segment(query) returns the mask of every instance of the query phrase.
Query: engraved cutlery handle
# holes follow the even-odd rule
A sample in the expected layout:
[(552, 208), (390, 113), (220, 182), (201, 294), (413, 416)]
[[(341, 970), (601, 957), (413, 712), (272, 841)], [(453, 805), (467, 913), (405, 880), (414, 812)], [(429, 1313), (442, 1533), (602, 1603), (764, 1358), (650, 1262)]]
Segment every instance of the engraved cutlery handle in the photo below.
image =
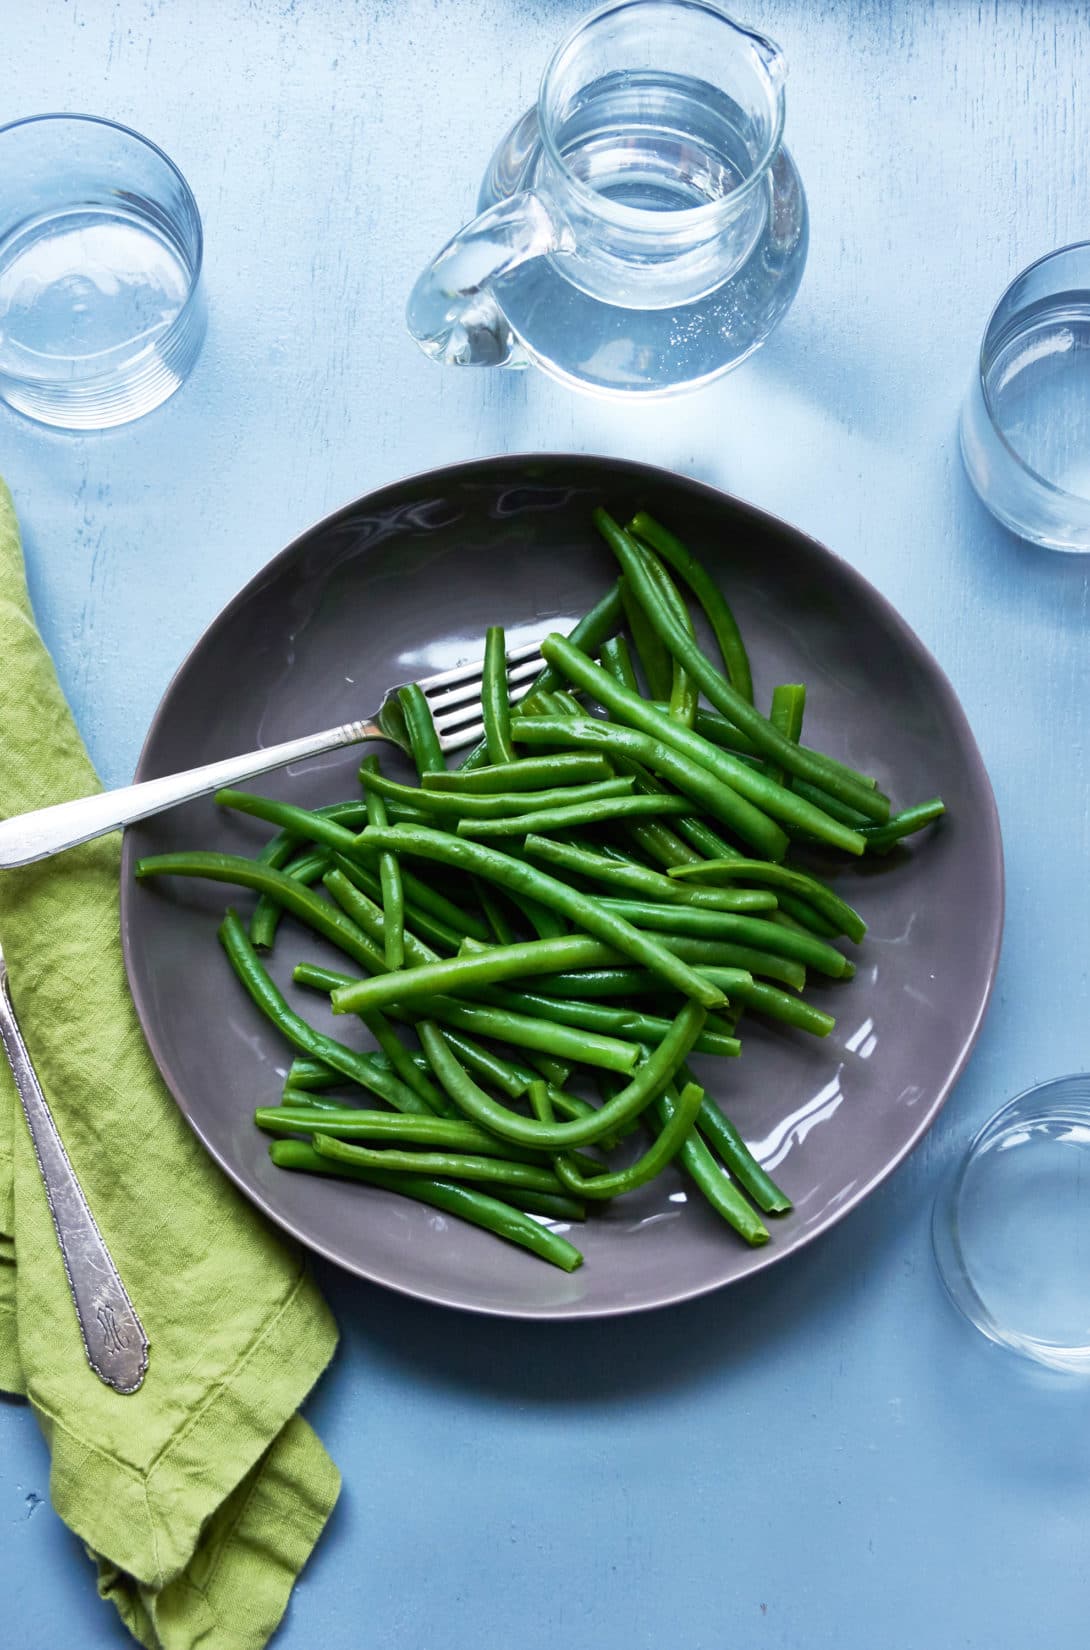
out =
[(101, 1380), (123, 1395), (135, 1392), (141, 1386), (148, 1364), (148, 1341), (88, 1204), (59, 1135), (18, 1026), (9, 994), (6, 969), (0, 952), (0, 1033), (14, 1076), (44, 1184), (89, 1365)]

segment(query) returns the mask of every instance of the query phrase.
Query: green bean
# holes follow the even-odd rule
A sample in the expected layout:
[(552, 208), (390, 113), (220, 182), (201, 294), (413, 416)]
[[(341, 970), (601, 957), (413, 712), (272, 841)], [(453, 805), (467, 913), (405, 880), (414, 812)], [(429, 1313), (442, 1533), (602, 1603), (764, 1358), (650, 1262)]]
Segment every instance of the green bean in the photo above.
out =
[[(484, 1047), (471, 1038), (445, 1027), (443, 1034), (457, 1056), (464, 1064), (512, 1099), (518, 1099), (525, 1094), (536, 1075), (535, 1071)], [(293, 970), (293, 982), (325, 993), (354, 982), (353, 977), (310, 963), (300, 963)], [(414, 1024), (417, 1017), (407, 1013), (404, 1018)]]
[[(677, 1163), (694, 1183), (714, 1210), (751, 1246), (759, 1246), (769, 1241), (769, 1231), (747, 1201), (740, 1189), (734, 1184), (716, 1161), (696, 1129), (690, 1131), (678, 1155)], [(676, 1091), (669, 1089), (656, 1102), (652, 1112), (660, 1127), (666, 1127), (676, 1114), (678, 1099)]]
[(516, 713), (527, 716), (537, 716), (541, 715), (553, 717), (566, 713), (557, 693), (531, 693), (516, 705)]
[(588, 753), (572, 752), (548, 757), (518, 758), (510, 763), (482, 767), (466, 772), (453, 771), (429, 772), (422, 776), (422, 787), (427, 790), (478, 795), (542, 790), (566, 786), (599, 784), (613, 777), (613, 770), (605, 758)]
[(447, 1097), (425, 1072), (419, 1069), (390, 1022), (381, 1011), (375, 1011), (363, 1017), (365, 1024), (396, 1073), (406, 1085), (417, 1093), (431, 1111), (440, 1116), (448, 1110)]
[(725, 860), (708, 860), (700, 868), (679, 868), (668, 873), (673, 880), (694, 881), (715, 886), (738, 882), (754, 882), (789, 891), (803, 898), (853, 941), (860, 942), (866, 933), (866, 925), (859, 913), (817, 877), (788, 867), (742, 858), (732, 858)]
[(253, 1115), (256, 1126), (267, 1132), (279, 1135), (320, 1132), (338, 1138), (392, 1143), (415, 1148), (442, 1148), (448, 1151), (498, 1156), (509, 1154), (512, 1159), (540, 1164), (544, 1155), (499, 1140), (487, 1131), (456, 1114), (439, 1116), (406, 1115), (349, 1107), (333, 1108), (283, 1104), (276, 1107), (258, 1108)]
[[(769, 719), (772, 726), (797, 746), (800, 740), (806, 700), (806, 689), (804, 684), (781, 684), (773, 690)], [(767, 778), (790, 789), (790, 778), (781, 766), (769, 763), (765, 770)]]
[(737, 1130), (712, 1099), (705, 1094), (700, 1107), (697, 1123), (700, 1133), (714, 1149), (731, 1175), (765, 1213), (784, 1214), (793, 1208), (792, 1202), (775, 1183), (754, 1157)]
[(354, 923), (340, 911), (284, 873), (234, 855), (208, 852), (189, 851), (142, 858), (136, 863), (135, 874), (138, 879), (161, 875), (193, 876), (250, 888), (260, 893), (268, 893), (287, 909), (366, 968), (379, 972), (385, 968), (384, 958)]
[[(346, 1102), (340, 1098), (311, 1090), (299, 1089), (285, 1083), (278, 1107), (268, 1109), (304, 1110), (314, 1119), (319, 1120), (323, 1117), (343, 1111), (349, 1112), (362, 1109), (358, 1101)], [(286, 1132), (294, 1133), (299, 1131), (294, 1128)], [(338, 1078), (342, 1083), (348, 1079)]]
[[(495, 849), (424, 827), (399, 826), (383, 833), (370, 826), (366, 834), (376, 848), (389, 848), (479, 874), (500, 885), (529, 896), (558, 911), (608, 945), (659, 974), (669, 984), (708, 1007), (717, 1007), (723, 996), (701, 979), (689, 966), (661, 944), (601, 908), (600, 903), (555, 878)], [(539, 945), (565, 946), (569, 940), (561, 938), (551, 941), (538, 941)]]
[(649, 546), (679, 574), (697, 598), (713, 631), (730, 683), (745, 700), (752, 703), (753, 691), (749, 660), (741, 633), (730, 607), (707, 571), (679, 540), (646, 512), (640, 511), (629, 521), (628, 531)]
[(606, 908), (632, 922), (633, 926), (680, 933), (714, 935), (720, 932), (715, 920), (717, 914), (761, 914), (769, 917), (778, 908), (777, 896), (770, 890), (722, 890), (714, 891), (726, 896), (721, 905), (712, 907), (690, 902), (662, 902), (601, 895), (601, 902)]
[[(798, 831), (805, 831), (856, 855), (861, 851), (859, 834), (844, 826), (822, 810), (768, 778), (764, 773), (710, 742), (628, 690), (558, 636), (548, 636), (542, 644), (543, 654), (556, 662), (580, 688), (589, 693), (622, 722), (658, 740), (701, 767), (765, 813)], [(801, 748), (784, 739), (785, 748), (797, 753)], [(876, 793), (865, 791), (865, 795), (873, 802)], [(784, 737), (770, 727), (777, 740)]]
[(232, 967), (253, 1002), (293, 1046), (307, 1055), (318, 1059), (376, 1094), (400, 1111), (408, 1113), (427, 1113), (429, 1109), (425, 1101), (373, 1057), (353, 1051), (312, 1027), (290, 1007), (271, 979), (251, 944), (236, 913), (229, 909), (219, 930), (219, 937)]
[(660, 905), (644, 901), (615, 898), (603, 898), (602, 903), (606, 909), (624, 918), (640, 929), (711, 939), (739, 939), (738, 931), (732, 926), (734, 917), (747, 914), (727, 907), (717, 910), (707, 910), (698, 906), (678, 905)]
[[(305, 809), (296, 805), (224, 787), (215, 794), (215, 804), (282, 826), (296, 835), (349, 855), (353, 852), (356, 839), (355, 833), (324, 812)], [(366, 818), (366, 803), (360, 809)]]
[(513, 1059), (509, 1053), (502, 1055), (455, 1028), (443, 1026), (442, 1033), (451, 1050), (463, 1064), (511, 1099), (519, 1099), (527, 1093), (530, 1083), (535, 1080), (536, 1072), (529, 1065)]
[(835, 1018), (790, 992), (782, 991), (762, 981), (750, 978), (750, 982), (733, 987), (733, 998), (739, 1003), (819, 1037), (827, 1036), (835, 1026)]
[(885, 826), (861, 830), (865, 838), (868, 852), (884, 854), (904, 838), (922, 829), (942, 816), (945, 811), (943, 800), (936, 798), (905, 810), (892, 817)]
[(330, 1067), (322, 1060), (298, 1055), (293, 1061), (287, 1075), (285, 1091), (289, 1088), (309, 1090), (320, 1090), (338, 1085), (344, 1076)]
[[(381, 902), (384, 915), (384, 955), (388, 969), (395, 970), (402, 967), (404, 958), (404, 897), (399, 860), (395, 854), (381, 853), (378, 859)], [(384, 827), (388, 824), (385, 804), (381, 795), (376, 789), (368, 787), (366, 791), (367, 816), (369, 824)], [(372, 755), (364, 758), (360, 769), (370, 777), (379, 776), (378, 758)]]
[(284, 1140), (272, 1142), (269, 1154), (277, 1167), (345, 1176), (444, 1210), (520, 1246), (571, 1273), (584, 1261), (580, 1252), (565, 1239), (499, 1199), (455, 1183), (418, 1175), (391, 1174), (319, 1155), (312, 1146), (300, 1141)]
[(557, 807), (532, 813), (491, 819), (471, 817), (460, 820), (457, 827), (457, 835), (482, 839), (517, 837), (535, 828), (545, 831), (582, 827), (616, 819), (627, 820), (644, 816), (674, 816), (686, 812), (691, 806), (685, 798), (670, 796), (645, 796), (620, 795), (603, 800)]
[(504, 629), (500, 626), (488, 626), (486, 636), (481, 692), (482, 717), (485, 730), (485, 741), (489, 763), (493, 765), (513, 762), (516, 758), (510, 735), (510, 705), (506, 672), (506, 650)]
[[(693, 728), (700, 692), (679, 661), (675, 657), (672, 661), (672, 683), (667, 713), (687, 728)], [(667, 610), (695, 644), (695, 631), (689, 611), (668, 572), (655, 557), (648, 560), (648, 571), (657, 587), (659, 595)]]
[[(468, 1002), (440, 993), (416, 997), (405, 993), (418, 1012), (444, 1025), (571, 1061), (628, 1074), (634, 1070), (638, 1057), (637, 1046), (619, 1039), (475, 1002)], [(335, 1012), (342, 1012), (337, 1007), (339, 991), (331, 996)], [(399, 976), (406, 982), (420, 970)], [(349, 988), (339, 988), (348, 996)]]
[(510, 1202), (512, 1206), (529, 1214), (536, 1213), (558, 1223), (585, 1222), (587, 1212), (585, 1204), (567, 1195), (532, 1191), (525, 1188), (506, 1190), (502, 1185), (492, 1187), (489, 1195)]
[[(657, 820), (645, 821), (627, 821), (627, 834), (635, 845), (649, 858), (668, 868), (678, 864), (689, 863), (695, 857), (674, 831)], [(683, 821), (680, 817), (677, 821), (679, 828)]]
[[(251, 943), (260, 951), (272, 949), (283, 908), (269, 896), (262, 893), (257, 902), (249, 926)], [(285, 866), (285, 872), (302, 885), (309, 886), (324, 874), (330, 863), (329, 849), (319, 846), (307, 850)]]
[[(676, 821), (676, 831), (660, 824), (630, 825), (627, 833), (646, 855), (669, 868), (679, 864), (699, 864), (707, 855), (707, 843), (714, 841), (718, 847), (727, 848), (727, 844), (703, 822), (691, 816), (683, 816)], [(631, 758), (618, 756), (613, 759), (622, 772), (632, 774), (638, 794), (660, 794), (665, 788), (660, 780)]]
[[(432, 945), (449, 952), (457, 951), (466, 934), (449, 926), (432, 915), (407, 901), (404, 907), (402, 930), (402, 948), (406, 948), (407, 924)], [(323, 876), (331, 869), (335, 869), (360, 892), (381, 905), (382, 889), (380, 880), (368, 868), (339, 854), (332, 854)], [(408, 877), (403, 873), (403, 883)]]
[[(573, 628), (568, 637), (573, 644), (595, 655), (603, 640), (617, 628), (621, 618), (621, 581), (617, 580)], [(526, 714), (527, 699), (539, 693), (549, 693), (561, 684), (562, 678), (547, 665), (531, 685), (527, 696), (514, 708), (513, 715)], [(463, 773), (476, 769), (486, 764), (488, 759), (486, 742), (482, 739), (460, 764), (459, 771)]]
[(334, 1013), (365, 1013), (393, 1002), (406, 1005), (416, 998), (444, 993), (471, 991), (478, 986), (494, 985), (508, 979), (557, 971), (558, 960), (571, 955), (566, 936), (556, 940), (523, 941), (507, 946), (491, 946), (469, 953), (463, 952), (454, 958), (419, 964), (395, 974), (383, 973), (336, 992), (333, 999)]
[[(487, 938), (488, 930), (485, 923), (454, 900), (447, 897), (432, 885), (402, 867), (402, 880), (407, 903), (413, 908), (414, 913), (425, 912), (447, 928), (461, 935), (468, 935), (481, 940)], [(362, 843), (357, 836), (355, 858), (371, 867), (378, 863), (378, 853)]]
[(400, 1150), (393, 1145), (375, 1149), (340, 1140), (326, 1134), (316, 1133), (312, 1142), (319, 1155), (391, 1173), (421, 1174), (459, 1181), (466, 1180), (561, 1195), (570, 1189), (552, 1169), (478, 1154), (456, 1153), (452, 1151)]
[[(697, 714), (696, 730), (712, 743), (734, 751), (738, 754), (755, 758), (755, 748), (751, 740), (727, 718), (714, 711), (701, 707)], [(848, 824), (865, 823), (868, 816), (834, 802), (827, 791), (815, 786), (805, 786), (805, 782), (796, 780), (792, 785), (826, 812)], [(830, 771), (839, 772), (844, 778), (879, 794), (876, 780), (826, 754), (811, 751), (811, 755), (818, 756)]]
[(633, 692), (639, 692), (639, 686), (627, 641), (623, 635), (617, 635), (604, 641), (599, 651), (599, 659), (602, 667)]
[(385, 797), (401, 801), (415, 798), (423, 813), (454, 821), (465, 819), (487, 821), (519, 815), (553, 811), (558, 807), (569, 807), (629, 796), (634, 788), (630, 779), (616, 776), (590, 785), (557, 787), (545, 790), (481, 794), (428, 790), (361, 773), (361, 781), (368, 791), (375, 790)]
[[(265, 844), (257, 858), (258, 862), (276, 869), (282, 868), (301, 845), (301, 839), (292, 831), (285, 829), (280, 831)], [(327, 805), (312, 811), (337, 823), (360, 827), (366, 822), (366, 805), (360, 800)]]
[(793, 788), (798, 795), (821, 809), (850, 828), (862, 832), (864, 826), (872, 822), (856, 807), (846, 804), (828, 791), (797, 777), (793, 782)]
[[(535, 993), (496, 990), (483, 999), (490, 1005), (570, 1025), (656, 1046), (669, 1031), (672, 1021), (659, 1016), (644, 1014), (629, 1008), (612, 1008), (590, 1002), (548, 997)], [(694, 1046), (694, 1053), (732, 1057), (741, 1054), (741, 1045), (736, 1038), (707, 1026)]]
[(516, 934), (503, 908), (499, 895), (493, 891), (487, 883), (479, 879), (474, 879), (481, 905), (484, 910), (495, 940), (502, 944), (514, 943)]
[(622, 601), (626, 621), (649, 693), (654, 700), (669, 700), (673, 690), (673, 660), (627, 580), (622, 580)]
[[(715, 706), (748, 735), (760, 754), (780, 763), (788, 772), (821, 786), (882, 824), (888, 817), (888, 806), (869, 787), (847, 779), (842, 770), (831, 766), (820, 755), (793, 744), (768, 722), (705, 656), (659, 600), (647, 569), (647, 558), (653, 554), (624, 532), (601, 508), (594, 511), (594, 522), (622, 566), (624, 575), (671, 654), (685, 667)], [(559, 668), (543, 647), (543, 655)]]
[(738, 851), (732, 849), (722, 836), (703, 820), (686, 818), (679, 821), (677, 829), (699, 858), (728, 857), (729, 853)]
[(822, 938), (831, 939), (838, 937), (843, 931), (840, 926), (830, 921), (806, 901), (780, 890), (777, 896), (779, 915), (773, 919), (790, 918), (798, 926)]
[[(528, 1056), (528, 1060), (532, 1062), (538, 1074), (543, 1077), (555, 1089), (562, 1091), (571, 1074), (572, 1066), (550, 1055), (544, 1054), (540, 1051), (533, 1051)], [(576, 1109), (567, 1111), (569, 1116), (582, 1115), (577, 1107)]]
[[(753, 972), (802, 990), (806, 980), (805, 966), (781, 951), (776, 953), (735, 942), (670, 932), (661, 935), (661, 943), (675, 955), (696, 968), (698, 973), (719, 985), (722, 969)], [(625, 962), (624, 954), (590, 936), (571, 934), (550, 943), (560, 971), (612, 968)], [(661, 980), (657, 989), (662, 990), (661, 978), (644, 970), (637, 975), (646, 983), (657, 977)], [(580, 994), (557, 989), (550, 983), (547, 994), (560, 996)], [(841, 957), (844, 968), (841, 978), (848, 977), (849, 964)], [(543, 988), (539, 977), (538, 988)]]
[[(556, 1174), (567, 1189), (582, 1198), (600, 1200), (624, 1195), (653, 1179), (676, 1157), (696, 1120), (704, 1092), (696, 1083), (687, 1083), (673, 1112), (646, 1152), (634, 1163), (624, 1169), (586, 1178), (577, 1169), (568, 1154), (560, 1152), (554, 1160)], [(554, 1123), (555, 1119), (547, 1085), (534, 1084), (530, 1091), (532, 1105), (544, 1123)]]
[(433, 1022), (422, 1021), (419, 1028), (420, 1041), (439, 1083), (464, 1113), (502, 1137), (523, 1144), (565, 1150), (570, 1146), (590, 1144), (616, 1133), (620, 1126), (639, 1116), (668, 1082), (702, 1031), (707, 1012), (702, 1005), (689, 999), (682, 1007), (666, 1039), (642, 1061), (627, 1084), (614, 1098), (588, 1116), (551, 1124), (520, 1116), (495, 1101), (478, 1087), (454, 1058)]
[[(638, 894), (639, 900), (599, 897), (606, 910), (633, 923), (632, 927), (649, 927), (677, 934), (718, 934), (723, 930), (710, 922), (695, 922), (680, 912), (698, 911), (737, 914), (737, 907), (726, 889), (703, 888), (679, 881), (673, 872), (668, 877), (643, 865), (626, 865), (566, 841), (556, 841), (531, 832), (523, 843), (524, 849), (533, 858), (603, 883), (609, 888), (622, 889), (624, 895)], [(689, 899), (680, 899), (671, 889), (688, 888)], [(679, 913), (679, 922), (673, 922), (674, 911)], [(650, 914), (650, 906), (659, 907), (655, 914)]]
[[(693, 760), (669, 742), (615, 723), (588, 717), (563, 719), (535, 718), (520, 722), (514, 734), (521, 743), (552, 744), (565, 740), (569, 745), (600, 750), (612, 756), (626, 754), (647, 765), (739, 835), (761, 854), (771, 859), (783, 858), (789, 840), (778, 824), (707, 767)], [(687, 731), (674, 721), (670, 724), (678, 738), (687, 737)]]
[(411, 754), (420, 777), (429, 772), (445, 770), (445, 761), (429, 703), (423, 690), (417, 683), (411, 683), (399, 688), (398, 699), (403, 716)]
[(523, 895), (514, 894), (509, 891), (508, 898), (521, 912), (539, 939), (555, 938), (568, 933), (568, 926), (565, 919), (547, 907)]

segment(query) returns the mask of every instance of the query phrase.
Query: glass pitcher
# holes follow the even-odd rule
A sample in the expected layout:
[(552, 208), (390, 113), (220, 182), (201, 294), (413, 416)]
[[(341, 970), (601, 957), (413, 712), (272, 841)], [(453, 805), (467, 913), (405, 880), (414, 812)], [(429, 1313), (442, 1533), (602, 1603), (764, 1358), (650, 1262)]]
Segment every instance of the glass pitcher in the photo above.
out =
[(798, 171), (783, 145), (785, 61), (774, 43), (736, 23), (709, 0), (619, 0), (582, 21), (556, 51), (542, 79), (538, 102), (512, 129), (492, 159), (479, 196), (479, 215), (445, 246), (416, 282), (407, 307), (408, 330), (426, 354), (443, 364), (520, 367), (533, 363), (563, 382), (591, 391), (640, 397), (697, 387), (738, 364), (764, 341), (789, 307), (801, 278), (808, 243), (807, 208)]

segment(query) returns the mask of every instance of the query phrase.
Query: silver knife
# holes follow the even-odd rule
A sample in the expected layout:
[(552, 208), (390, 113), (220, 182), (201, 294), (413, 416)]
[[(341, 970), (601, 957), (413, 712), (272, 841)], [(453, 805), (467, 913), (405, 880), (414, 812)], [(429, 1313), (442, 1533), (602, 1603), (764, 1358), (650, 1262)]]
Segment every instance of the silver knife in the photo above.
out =
[(0, 1034), (14, 1077), (42, 1177), (88, 1361), (93, 1373), (117, 1392), (130, 1395), (140, 1388), (148, 1366), (148, 1340), (92, 1213), (57, 1130), (20, 1031), (10, 997), (6, 965), (0, 949)]

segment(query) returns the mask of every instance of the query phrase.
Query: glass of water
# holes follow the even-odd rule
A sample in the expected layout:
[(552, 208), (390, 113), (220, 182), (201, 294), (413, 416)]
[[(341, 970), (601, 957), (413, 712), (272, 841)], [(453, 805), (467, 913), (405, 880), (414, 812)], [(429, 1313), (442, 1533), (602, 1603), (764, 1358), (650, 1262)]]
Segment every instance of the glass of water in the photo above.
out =
[(157, 407), (180, 386), (196, 359), (206, 328), (201, 284), (202, 232), (197, 205), (185, 180), (167, 156), (146, 138), (113, 122), (87, 116), (55, 114), (0, 126), (0, 399), (41, 423), (69, 429), (101, 429), (125, 423)]
[(1010, 1101), (983, 1126), (934, 1204), (932, 1235), (939, 1270), (950, 1297), (969, 1322), (993, 1342), (1059, 1372), (1090, 1376), (1090, 1075), (1082, 1074), (1047, 1081)]
[(545, 69), (537, 102), (507, 134), (486, 171), (475, 218), (441, 250), (415, 284), (406, 309), (409, 331), (426, 354), (445, 365), (519, 367), (532, 363), (569, 385), (595, 392), (641, 398), (697, 387), (740, 363), (768, 337), (794, 299), (807, 256), (808, 222), (802, 182), (783, 141), (785, 62), (775, 43), (736, 22), (710, 0), (617, 0), (576, 25)]
[(977, 372), (961, 413), (961, 445), (967, 472), (982, 501), (1005, 526), (1037, 544), (1064, 551), (1090, 551), (1090, 241), (1052, 252), (1021, 273), (1002, 295), (985, 329)]

